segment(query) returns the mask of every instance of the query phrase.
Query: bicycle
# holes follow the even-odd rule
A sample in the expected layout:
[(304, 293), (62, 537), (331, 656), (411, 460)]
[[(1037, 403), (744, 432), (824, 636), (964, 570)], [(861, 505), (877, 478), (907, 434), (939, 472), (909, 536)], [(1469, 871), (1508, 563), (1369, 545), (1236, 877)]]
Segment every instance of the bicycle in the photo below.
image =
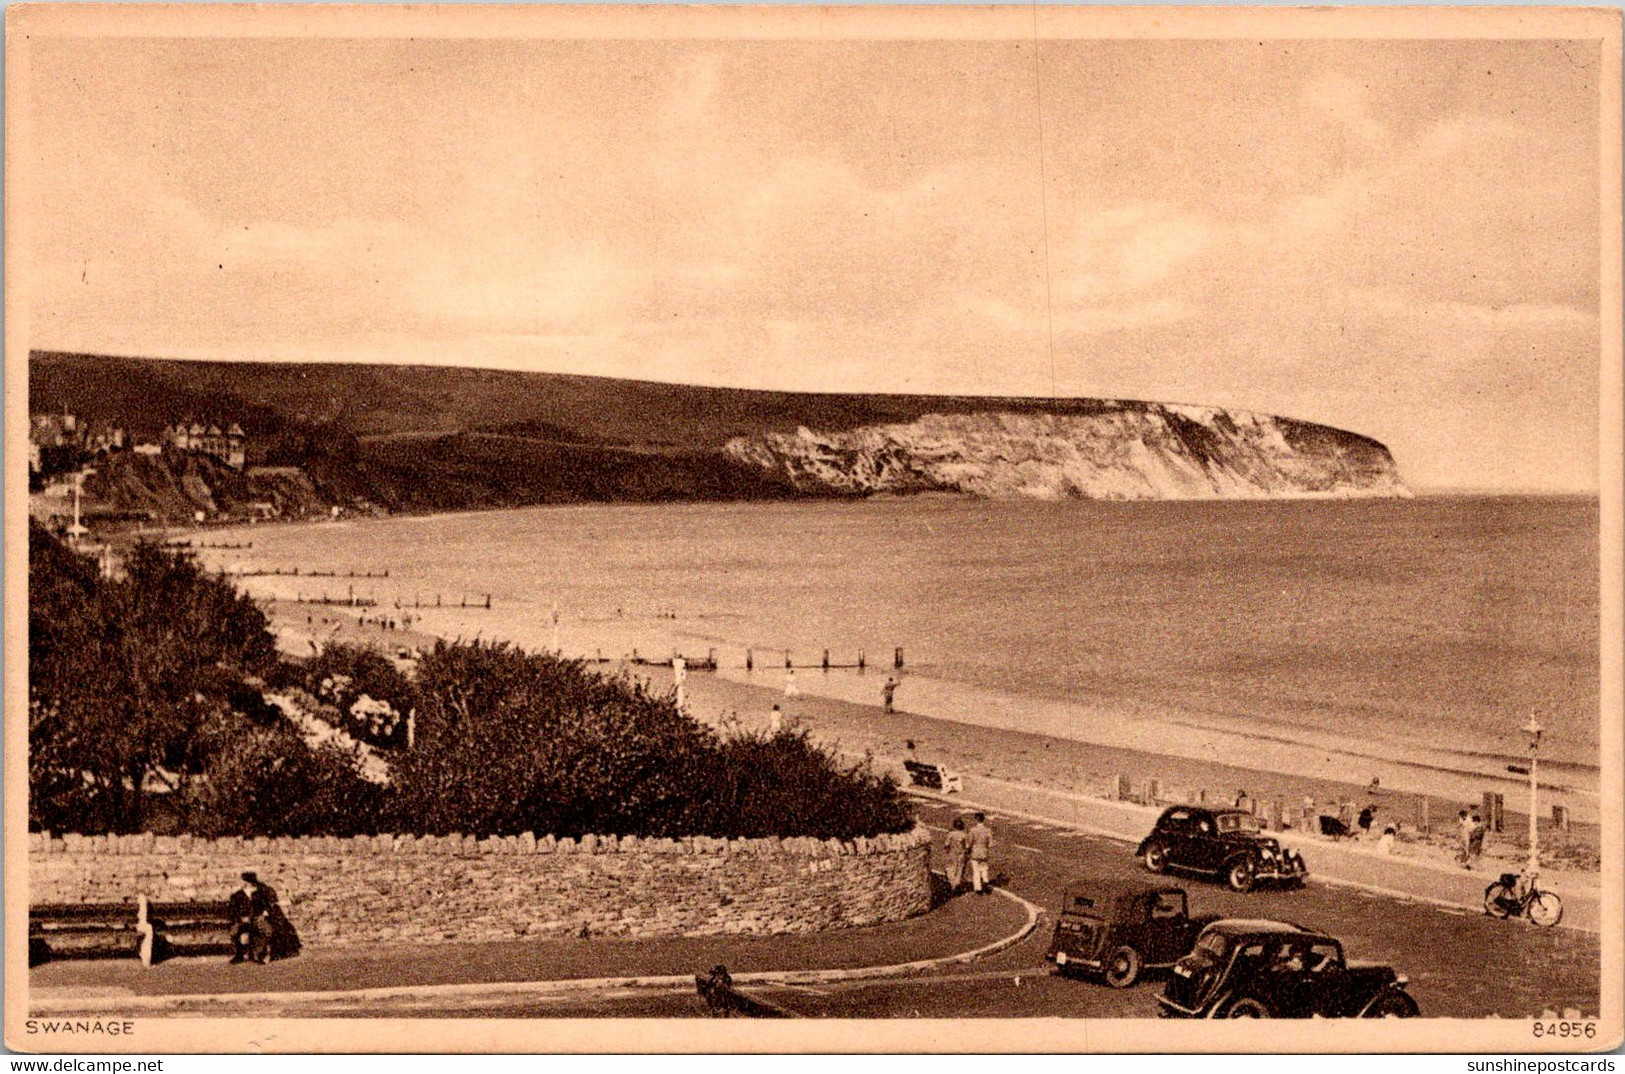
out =
[(1503, 919), (1516, 916), (1527, 917), (1535, 926), (1554, 927), (1562, 919), (1563, 907), (1560, 897), (1553, 892), (1538, 889), (1535, 883), (1538, 873), (1529, 874), (1520, 896), (1520, 874), (1504, 873), (1486, 888), (1484, 898), (1485, 911), (1489, 916)]

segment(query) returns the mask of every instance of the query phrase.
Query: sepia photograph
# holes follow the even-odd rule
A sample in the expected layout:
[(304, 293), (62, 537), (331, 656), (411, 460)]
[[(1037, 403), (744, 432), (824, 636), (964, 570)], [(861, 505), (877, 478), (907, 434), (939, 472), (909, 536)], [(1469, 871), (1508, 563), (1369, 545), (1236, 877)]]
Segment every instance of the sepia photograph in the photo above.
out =
[(1622, 922), (1620, 12), (1593, 9), (39, 4), (6, 13), (5, 1046), (20, 1052), (1603, 1052), (1622, 1043)]

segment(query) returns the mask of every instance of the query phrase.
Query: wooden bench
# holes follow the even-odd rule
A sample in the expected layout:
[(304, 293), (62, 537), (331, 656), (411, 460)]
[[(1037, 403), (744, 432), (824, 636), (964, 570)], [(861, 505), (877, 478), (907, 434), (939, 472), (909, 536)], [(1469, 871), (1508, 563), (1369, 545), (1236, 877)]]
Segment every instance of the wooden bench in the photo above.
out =
[(88, 904), (43, 904), (29, 908), (29, 965), (62, 958), (86, 959), (137, 957), (143, 944), (143, 933), (137, 930), (140, 922), (139, 906), (133, 903)]
[(156, 957), (160, 960), (173, 956), (228, 954), (232, 953), (231, 930), (234, 922), (228, 901), (159, 902), (147, 903), (147, 917), (155, 934)]
[(155, 903), (140, 895), (134, 903), (82, 904), (45, 904), (29, 907), (30, 966), (57, 959), (139, 958), (146, 966), (174, 955), (195, 955), (229, 953), (232, 918), (226, 901)]
[(962, 793), (962, 782), (959, 774), (948, 771), (944, 766), (912, 760), (904, 760), (904, 766), (913, 785), (948, 793)]

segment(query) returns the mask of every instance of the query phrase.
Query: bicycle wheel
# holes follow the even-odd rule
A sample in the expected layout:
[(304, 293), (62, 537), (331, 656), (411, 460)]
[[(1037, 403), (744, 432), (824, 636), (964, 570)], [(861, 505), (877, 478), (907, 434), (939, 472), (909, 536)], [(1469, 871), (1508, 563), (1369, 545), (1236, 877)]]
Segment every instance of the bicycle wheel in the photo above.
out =
[(1488, 915), (1497, 918), (1506, 918), (1509, 912), (1502, 900), (1510, 895), (1510, 890), (1504, 885), (1499, 882), (1494, 882), (1486, 888), (1484, 899), (1485, 910)]
[(1545, 891), (1535, 893), (1527, 908), (1527, 913), (1532, 923), (1542, 927), (1554, 927), (1561, 920), (1563, 909), (1561, 900), (1555, 893)]

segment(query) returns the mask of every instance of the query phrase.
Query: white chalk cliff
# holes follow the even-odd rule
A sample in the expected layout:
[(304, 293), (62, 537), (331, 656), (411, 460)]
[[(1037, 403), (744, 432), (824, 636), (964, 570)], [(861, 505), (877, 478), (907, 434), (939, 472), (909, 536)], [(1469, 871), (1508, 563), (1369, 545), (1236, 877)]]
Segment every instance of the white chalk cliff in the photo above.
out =
[(801, 427), (793, 433), (769, 432), (733, 438), (723, 447), (729, 457), (783, 479), (803, 492), (857, 495), (884, 493), (956, 492), (989, 498), (1199, 499), (1325, 497), (1410, 497), (1386, 447), (1358, 434), (1296, 420), (1233, 410), (1125, 401), (1102, 401), (1059, 413), (1021, 407), (966, 413), (928, 413), (908, 422), (823, 431)]

